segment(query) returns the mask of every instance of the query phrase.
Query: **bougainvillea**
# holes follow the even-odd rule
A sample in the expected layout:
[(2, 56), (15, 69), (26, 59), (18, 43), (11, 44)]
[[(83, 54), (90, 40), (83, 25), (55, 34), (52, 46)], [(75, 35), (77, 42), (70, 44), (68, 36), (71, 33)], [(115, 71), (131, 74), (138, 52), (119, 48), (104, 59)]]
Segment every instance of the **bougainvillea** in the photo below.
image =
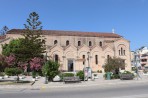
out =
[(27, 67), (28, 63), (26, 62), (18, 62), (18, 67), (19, 67), (25, 71), (26, 73), (27, 71)]
[(32, 59), (31, 58), (30, 65), (30, 69), (34, 71), (38, 71), (42, 68), (43, 60), (43, 59), (36, 57)]
[(5, 62), (7, 63), (9, 67), (12, 66), (14, 66), (16, 61), (15, 55), (13, 54), (11, 54), (5, 58)]

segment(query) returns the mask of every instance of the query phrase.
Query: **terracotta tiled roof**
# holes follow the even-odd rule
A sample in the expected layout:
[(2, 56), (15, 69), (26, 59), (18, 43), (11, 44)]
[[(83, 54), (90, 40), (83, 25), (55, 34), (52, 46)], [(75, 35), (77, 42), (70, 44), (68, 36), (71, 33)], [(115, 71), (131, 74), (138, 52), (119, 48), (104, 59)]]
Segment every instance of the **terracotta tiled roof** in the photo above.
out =
[[(74, 36), (89, 37), (98, 37), (113, 38), (118, 38), (123, 37), (117, 34), (112, 33), (98, 32), (88, 32), (74, 31), (67, 31), (53, 30), (42, 30), (43, 35), (59, 36)], [(7, 34), (22, 34), (24, 29), (13, 29), (9, 31), (8, 30)]]

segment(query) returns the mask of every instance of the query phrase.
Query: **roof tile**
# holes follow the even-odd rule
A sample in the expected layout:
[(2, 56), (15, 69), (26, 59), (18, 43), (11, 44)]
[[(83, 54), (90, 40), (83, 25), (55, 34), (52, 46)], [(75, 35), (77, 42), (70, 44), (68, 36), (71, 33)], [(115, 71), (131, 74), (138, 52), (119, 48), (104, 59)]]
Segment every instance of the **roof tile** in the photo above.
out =
[[(117, 34), (113, 33), (98, 32), (89, 32), (75, 31), (68, 31), (54, 30), (42, 30), (43, 35), (59, 36), (74, 36), (89, 37), (98, 37), (113, 38), (118, 38), (123, 37)], [(7, 34), (22, 34), (23, 33), (25, 29), (13, 29), (9, 31), (8, 30)]]

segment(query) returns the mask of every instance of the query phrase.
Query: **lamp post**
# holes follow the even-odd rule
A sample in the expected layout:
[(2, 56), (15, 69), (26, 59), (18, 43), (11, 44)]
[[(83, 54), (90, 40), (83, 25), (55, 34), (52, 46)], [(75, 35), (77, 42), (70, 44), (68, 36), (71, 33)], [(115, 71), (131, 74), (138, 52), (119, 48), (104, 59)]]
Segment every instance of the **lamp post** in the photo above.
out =
[[(84, 81), (85, 83), (86, 74), (85, 76), (86, 72), (85, 63), (84, 65), (84, 69), (83, 67), (84, 75)], [(83, 60), (84, 60), (84, 59), (83, 58)]]
[(87, 73), (87, 77), (90, 78), (91, 78), (90, 65), (89, 61), (90, 59), (90, 52), (87, 52), (88, 58), (87, 57), (88, 62)]
[(89, 61), (90, 53), (91, 52), (87, 52), (88, 56), (87, 60), (88, 58), (88, 67), (90, 67)]

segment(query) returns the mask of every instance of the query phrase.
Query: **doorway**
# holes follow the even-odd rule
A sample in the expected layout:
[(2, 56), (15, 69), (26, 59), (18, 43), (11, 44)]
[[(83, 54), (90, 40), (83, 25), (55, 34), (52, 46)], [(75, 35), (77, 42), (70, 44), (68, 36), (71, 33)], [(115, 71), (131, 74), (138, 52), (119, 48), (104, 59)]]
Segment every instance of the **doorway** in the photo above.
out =
[(73, 60), (71, 59), (69, 60), (68, 61), (68, 72), (73, 72), (74, 71), (74, 67)]

